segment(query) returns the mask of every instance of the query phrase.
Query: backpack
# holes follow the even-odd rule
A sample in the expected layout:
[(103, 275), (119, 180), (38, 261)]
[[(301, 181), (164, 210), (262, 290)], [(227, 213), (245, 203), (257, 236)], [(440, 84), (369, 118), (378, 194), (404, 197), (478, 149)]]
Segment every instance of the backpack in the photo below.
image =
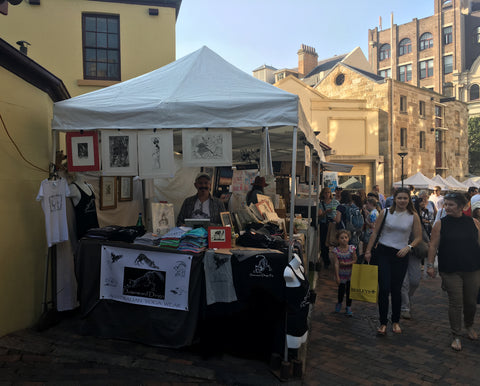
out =
[(359, 232), (362, 230), (364, 223), (364, 219), (362, 214), (359, 208), (354, 204), (349, 205), (345, 205), (346, 210), (345, 211), (345, 216), (346, 222), (345, 220), (344, 228), (348, 230), (353, 233), (355, 232)]

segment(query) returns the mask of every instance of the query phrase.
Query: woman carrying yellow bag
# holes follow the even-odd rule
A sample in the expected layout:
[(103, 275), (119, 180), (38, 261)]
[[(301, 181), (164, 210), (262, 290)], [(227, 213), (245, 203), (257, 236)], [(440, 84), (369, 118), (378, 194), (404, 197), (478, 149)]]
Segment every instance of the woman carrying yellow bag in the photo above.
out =
[[(405, 188), (398, 188), (394, 194), (394, 201), (385, 220), (376, 251), (378, 258), (378, 282), (379, 286), (378, 299), (380, 326), (377, 330), (377, 334), (386, 335), (390, 297), (392, 309), (391, 319), (393, 332), (398, 334), (402, 332), (399, 324), (401, 304), (401, 288), (408, 265), (409, 252), (422, 240), (421, 224), (419, 217), (414, 209), (409, 190)], [(366, 261), (370, 262), (372, 256), (371, 252), (385, 214), (382, 212), (379, 217), (366, 249), (365, 256)], [(413, 232), (414, 240), (408, 245), (409, 236)]]

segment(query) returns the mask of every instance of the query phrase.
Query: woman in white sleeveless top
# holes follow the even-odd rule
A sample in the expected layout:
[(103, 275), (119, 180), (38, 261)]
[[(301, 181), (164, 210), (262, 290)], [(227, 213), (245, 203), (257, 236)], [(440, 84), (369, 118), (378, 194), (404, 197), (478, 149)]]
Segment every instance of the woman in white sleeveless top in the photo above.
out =
[[(375, 252), (375, 258), (378, 265), (379, 296), (378, 301), (380, 326), (376, 332), (380, 335), (385, 335), (388, 321), (389, 297), (391, 297), (392, 315), (391, 313), (392, 331), (398, 334), (402, 332), (399, 324), (401, 305), (401, 288), (408, 265), (409, 253), (422, 239), (420, 218), (414, 209), (409, 190), (405, 188), (400, 188), (395, 191), (393, 204), (388, 210), (387, 214), (384, 210), (377, 219), (375, 228), (371, 236), (365, 252), (365, 258), (369, 263), (372, 257), (371, 252), (381, 227), (382, 227)], [(409, 237), (413, 229), (414, 240), (409, 244)], [(383, 220), (386, 214), (386, 218), (382, 228)]]

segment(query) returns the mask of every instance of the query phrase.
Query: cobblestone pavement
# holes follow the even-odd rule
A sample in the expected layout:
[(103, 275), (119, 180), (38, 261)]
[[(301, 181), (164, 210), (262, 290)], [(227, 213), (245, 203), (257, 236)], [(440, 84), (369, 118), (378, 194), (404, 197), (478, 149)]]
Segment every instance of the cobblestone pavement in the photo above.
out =
[[(355, 315), (350, 318), (333, 312), (336, 301), (337, 287), (333, 279), (332, 271), (320, 272), (317, 284), (317, 300), (313, 313), (304, 381), (305, 385), (476, 385), (480, 385), (480, 341), (469, 341), (466, 336), (462, 339), (463, 351), (455, 352), (450, 348), (451, 338), (447, 310), (447, 294), (440, 289), (441, 279), (422, 278), (419, 288), (415, 294), (411, 320), (400, 320), (403, 334), (399, 335), (391, 333), (391, 324), (386, 337), (376, 336), (378, 321), (377, 308), (375, 304), (353, 301), (352, 309)], [(480, 329), (480, 318), (477, 312), (475, 323), (478, 332)]]
[[(463, 339), (463, 351), (457, 353), (451, 350), (447, 313), (447, 296), (440, 288), (440, 279), (423, 279), (414, 298), (413, 319), (401, 322), (404, 334), (395, 336), (390, 330), (386, 337), (376, 337), (377, 317), (376, 305), (353, 301), (354, 316), (350, 318), (333, 312), (336, 296), (336, 287), (330, 270), (319, 273), (317, 284), (317, 300), (312, 315), (311, 326), (303, 385), (480, 385), (480, 343)], [(282, 382), (271, 372), (267, 363), (228, 355), (204, 358), (194, 350), (176, 350), (152, 347), (125, 341), (77, 335), (78, 320), (72, 317), (41, 333), (29, 329), (16, 332), (0, 338), (0, 385), (211, 385), (301, 385), (299, 379)], [(477, 315), (477, 326), (480, 319)]]

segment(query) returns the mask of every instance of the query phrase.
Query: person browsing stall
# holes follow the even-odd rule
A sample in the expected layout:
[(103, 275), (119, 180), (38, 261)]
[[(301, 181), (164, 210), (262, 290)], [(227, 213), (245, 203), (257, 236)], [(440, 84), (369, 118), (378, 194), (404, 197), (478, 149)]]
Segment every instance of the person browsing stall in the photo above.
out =
[(256, 204), (257, 202), (258, 204), (258, 194), (264, 195), (264, 188), (269, 185), (265, 182), (265, 177), (257, 176), (256, 176), (251, 189), (247, 194), (246, 197), (246, 204), (249, 205), (252, 203)]
[(223, 202), (212, 196), (210, 192), (211, 186), (211, 178), (207, 173), (201, 172), (196, 176), (194, 185), (197, 190), (197, 194), (186, 198), (183, 203), (177, 218), (177, 226), (181, 226), (185, 224), (185, 219), (210, 219), (210, 223), (215, 224), (221, 224), (221, 220), (220, 213), (226, 211)]

